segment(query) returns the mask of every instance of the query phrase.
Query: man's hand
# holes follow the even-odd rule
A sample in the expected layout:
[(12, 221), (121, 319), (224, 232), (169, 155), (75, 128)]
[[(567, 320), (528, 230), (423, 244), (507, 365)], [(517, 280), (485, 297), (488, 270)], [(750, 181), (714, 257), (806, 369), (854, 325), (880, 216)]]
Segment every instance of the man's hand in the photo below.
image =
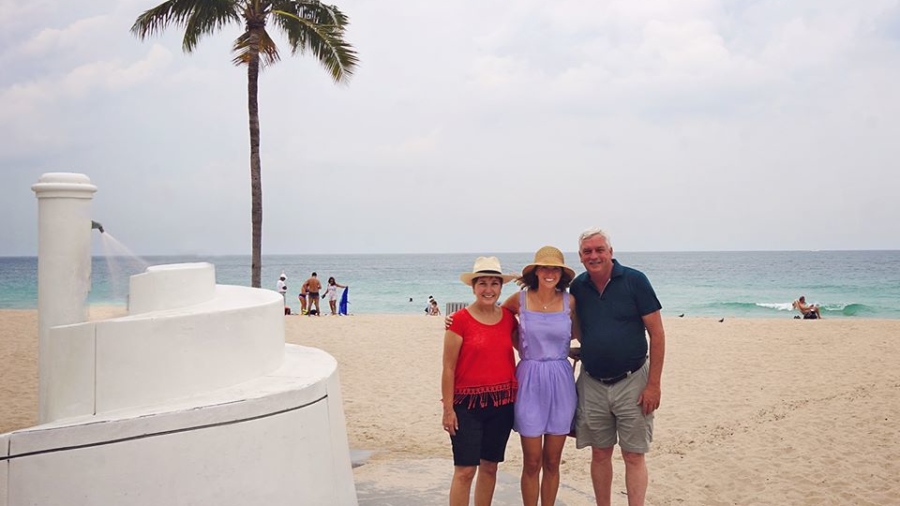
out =
[(648, 383), (638, 400), (638, 404), (642, 406), (643, 414), (648, 415), (660, 407), (661, 391), (659, 385), (653, 385)]

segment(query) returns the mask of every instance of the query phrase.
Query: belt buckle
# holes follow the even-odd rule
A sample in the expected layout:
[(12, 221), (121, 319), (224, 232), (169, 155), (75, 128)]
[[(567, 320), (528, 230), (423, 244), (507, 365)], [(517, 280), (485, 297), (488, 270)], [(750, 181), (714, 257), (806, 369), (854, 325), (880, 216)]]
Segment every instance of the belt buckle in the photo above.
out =
[(599, 381), (604, 384), (610, 386), (615, 384), (619, 382), (628, 377), (630, 373), (626, 373), (616, 377), (600, 379)]
[(613, 385), (619, 382), (628, 378), (633, 374), (639, 371), (644, 365), (646, 361), (646, 357), (634, 370), (630, 370), (618, 376), (610, 378), (593, 378), (595, 379), (603, 384), (608, 385)]

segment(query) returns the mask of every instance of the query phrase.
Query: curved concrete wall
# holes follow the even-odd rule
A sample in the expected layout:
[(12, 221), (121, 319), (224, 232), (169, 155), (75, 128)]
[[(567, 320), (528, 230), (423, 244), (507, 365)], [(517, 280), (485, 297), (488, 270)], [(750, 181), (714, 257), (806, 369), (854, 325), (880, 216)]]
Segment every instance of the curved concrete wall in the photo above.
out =
[(213, 264), (203, 263), (174, 264), (150, 266), (145, 273), (131, 276), (129, 294), (129, 313), (133, 315), (161, 310), (184, 307), (212, 300), (215, 296), (215, 272)]
[(284, 365), (270, 374), (224, 389), (161, 406), (123, 410), (102, 416), (62, 420), (0, 436), (6, 454), (0, 454), (0, 506), (34, 505), (189, 505), (244, 506), (249, 504), (282, 505), (357, 505), (344, 424), (336, 362), (323, 351), (286, 344)]
[[(284, 343), (283, 301), (280, 295), (272, 291), (214, 284), (214, 270), (212, 264), (180, 264), (177, 268), (153, 269), (133, 278), (132, 288), (139, 307), (147, 311), (120, 318), (50, 328), (48, 351), (47, 421), (67, 417), (88, 415), (171, 400), (233, 385), (269, 373), (281, 365)], [(174, 308), (173, 300), (192, 304)], [(203, 302), (197, 303), (198, 297), (185, 294), (203, 294)], [(173, 290), (179, 295), (169, 297)], [(151, 307), (166, 309), (150, 311)]]

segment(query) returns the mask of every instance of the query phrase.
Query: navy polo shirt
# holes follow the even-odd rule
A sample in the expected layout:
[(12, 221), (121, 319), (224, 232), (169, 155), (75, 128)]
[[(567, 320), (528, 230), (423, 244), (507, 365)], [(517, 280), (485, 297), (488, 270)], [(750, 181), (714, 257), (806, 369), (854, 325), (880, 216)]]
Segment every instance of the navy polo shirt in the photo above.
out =
[(611, 279), (601, 294), (586, 272), (580, 274), (571, 282), (570, 291), (576, 300), (576, 311), (580, 321), (581, 339), (581, 358), (583, 366), (593, 378), (612, 378), (636, 368), (648, 354), (648, 344), (642, 317), (661, 309), (661, 305), (647, 277), (641, 271), (623, 266), (614, 259)]

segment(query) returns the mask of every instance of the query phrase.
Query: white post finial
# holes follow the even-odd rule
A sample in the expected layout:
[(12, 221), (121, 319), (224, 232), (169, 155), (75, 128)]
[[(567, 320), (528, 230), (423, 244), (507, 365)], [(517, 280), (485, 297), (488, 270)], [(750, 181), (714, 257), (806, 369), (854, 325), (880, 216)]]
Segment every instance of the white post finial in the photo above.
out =
[(38, 199), (38, 296), (39, 332), (39, 423), (47, 420), (47, 394), (51, 373), (48, 369), (49, 329), (55, 326), (85, 322), (87, 317), (86, 300), (90, 289), (91, 267), (91, 238), (92, 222), (90, 214), (90, 203), (97, 189), (86, 175), (73, 173), (45, 173), (32, 188)]

